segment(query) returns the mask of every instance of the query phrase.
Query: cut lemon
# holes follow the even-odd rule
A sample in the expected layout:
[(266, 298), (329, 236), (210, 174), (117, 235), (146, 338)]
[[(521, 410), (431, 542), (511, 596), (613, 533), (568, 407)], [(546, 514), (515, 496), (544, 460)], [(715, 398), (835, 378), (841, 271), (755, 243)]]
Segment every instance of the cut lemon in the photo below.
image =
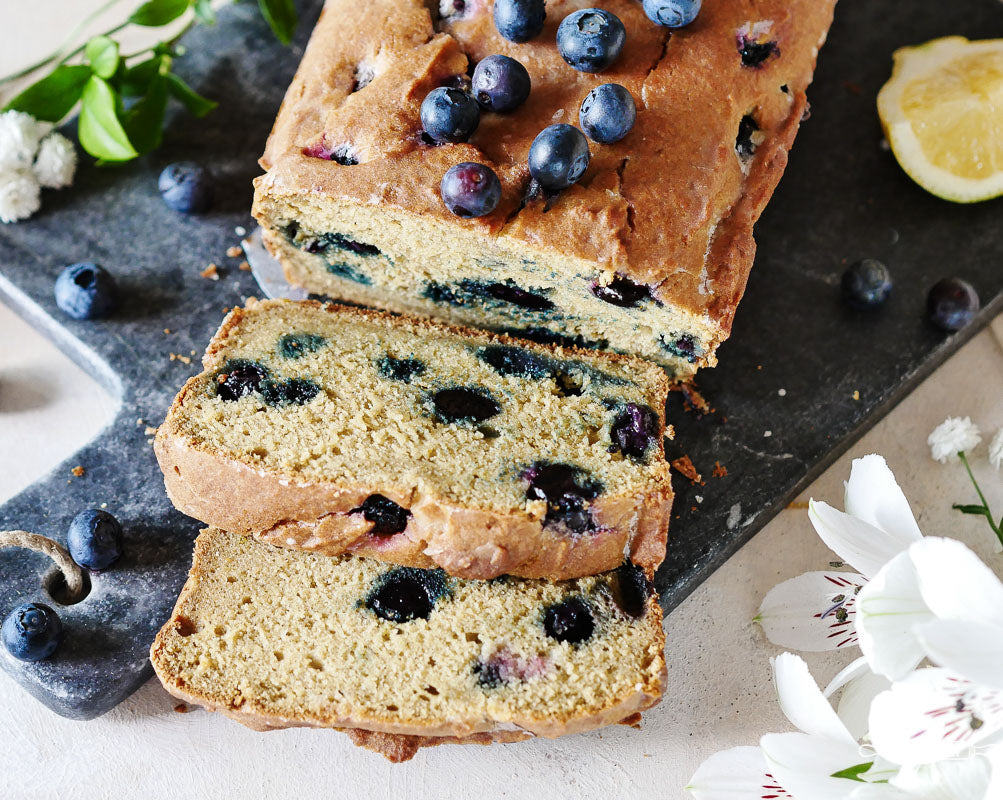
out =
[(953, 36), (933, 40), (921, 46), (901, 48), (895, 52), (892, 76), (879, 93), (877, 100), (878, 111), (887, 139), (898, 162), (910, 177), (929, 192), (943, 199), (963, 203), (980, 201), (1003, 195), (1003, 39), (978, 41)]

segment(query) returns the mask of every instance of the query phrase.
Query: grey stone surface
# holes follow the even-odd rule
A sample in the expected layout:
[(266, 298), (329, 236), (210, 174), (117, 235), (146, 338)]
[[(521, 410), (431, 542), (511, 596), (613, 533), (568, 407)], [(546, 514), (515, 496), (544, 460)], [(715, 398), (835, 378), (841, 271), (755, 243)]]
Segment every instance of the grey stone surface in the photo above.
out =
[[(678, 433), (669, 455), (689, 454), (705, 478), (701, 487), (679, 478), (668, 560), (656, 579), (667, 609), (678, 603), (854, 439), (1003, 305), (1001, 200), (966, 208), (939, 201), (913, 185), (881, 147), (873, 96), (889, 73), (893, 48), (954, 32), (976, 37), (1003, 36), (1003, 17), (996, 2), (969, 0), (952, 3), (842, 3), (811, 94), (816, 109), (798, 139), (787, 174), (757, 230), (759, 257), (731, 339), (720, 351), (720, 367), (700, 376), (699, 387), (716, 411), (703, 415), (684, 412), (678, 394), (670, 400), (669, 416)], [(252, 278), (223, 255), (237, 241), (234, 226), (254, 227), (247, 213), (258, 155), (319, 7), (317, 0), (299, 3), (303, 19), (295, 48), (279, 47), (250, 3), (226, 8), (217, 28), (197, 30), (185, 40), (190, 54), (179, 62), (180, 74), (222, 106), (203, 121), (179, 113), (172, 119), (161, 151), (122, 168), (82, 166), (74, 189), (46, 195), (42, 212), (27, 223), (0, 227), (0, 294), (122, 399), (122, 413), (97, 439), (42, 480), (0, 508), (0, 526), (25, 528), (63, 540), (68, 522), (79, 510), (106, 502), (126, 528), (126, 557), (93, 580), (93, 591), (81, 604), (57, 608), (68, 630), (65, 644), (52, 660), (25, 667), (0, 652), (0, 665), (40, 700), (65, 716), (86, 719), (105, 712), (130, 693), (151, 674), (145, 653), (184, 581), (198, 524), (171, 509), (142, 423), (158, 424), (179, 386), (198, 369), (168, 355), (200, 353), (227, 308), (257, 291)], [(119, 314), (101, 323), (68, 321), (54, 306), (51, 286), (63, 265), (86, 258), (102, 264), (118, 277), (124, 299)], [(162, 206), (155, 178), (165, 164), (185, 158), (211, 165), (217, 179), (217, 206), (203, 217), (183, 217)], [(953, 337), (944, 337), (923, 322), (926, 288), (948, 273), (974, 282), (987, 306), (976, 325)], [(871, 316), (847, 312), (838, 299), (838, 279), (846, 263), (868, 255), (888, 262), (897, 282), (887, 307)], [(49, 600), (42, 581), (50, 565), (36, 553), (0, 551), (0, 616), (24, 600)], [(225, 266), (218, 283), (198, 277), (210, 260)], [(66, 471), (76, 463), (87, 467), (87, 479), (66, 484)], [(715, 460), (727, 467), (728, 477), (710, 477)]]

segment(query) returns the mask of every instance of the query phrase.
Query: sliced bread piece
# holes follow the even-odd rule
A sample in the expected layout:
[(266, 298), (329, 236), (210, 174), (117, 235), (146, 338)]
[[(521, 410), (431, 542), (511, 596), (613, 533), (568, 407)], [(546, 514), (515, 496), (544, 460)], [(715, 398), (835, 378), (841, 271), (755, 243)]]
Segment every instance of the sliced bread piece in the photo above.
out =
[(636, 358), (544, 346), (419, 320), (312, 302), (254, 301), (230, 314), (207, 349), (203, 373), (187, 381), (157, 435), (156, 450), (170, 497), (179, 509), (205, 523), (284, 546), (333, 555), (348, 551), (421, 568), (439, 566), (460, 577), (489, 578), (504, 574), (562, 579), (612, 570), (627, 556), (647, 570), (663, 561), (672, 494), (663, 448), (666, 377), (659, 368)]
[(153, 666), (166, 689), (185, 701), (218, 710), (256, 729), (302, 726), (352, 729), (353, 742), (379, 750), (395, 761), (409, 758), (419, 746), (456, 741), (511, 741), (536, 736), (555, 737), (617, 723), (636, 724), (637, 714), (659, 702), (665, 684), (664, 637), (661, 611), (648, 576), (630, 562), (607, 574), (562, 582), (509, 578), (481, 581), (452, 578), (442, 571), (403, 567), (352, 555), (329, 557), (271, 546), (247, 537), (208, 528), (197, 539), (193, 567), (171, 617), (150, 649)]

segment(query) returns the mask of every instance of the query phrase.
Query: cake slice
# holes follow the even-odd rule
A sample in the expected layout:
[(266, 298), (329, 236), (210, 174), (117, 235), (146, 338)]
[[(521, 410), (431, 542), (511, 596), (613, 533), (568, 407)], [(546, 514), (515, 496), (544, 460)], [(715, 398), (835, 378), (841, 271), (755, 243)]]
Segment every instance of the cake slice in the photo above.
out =
[(664, 637), (661, 612), (648, 575), (629, 562), (603, 575), (556, 583), (512, 578), (478, 582), (453, 578), (441, 571), (402, 567), (351, 555), (328, 557), (280, 548), (210, 528), (197, 537), (193, 567), (172, 615), (152, 644), (151, 662), (165, 688), (180, 699), (225, 713), (254, 728), (308, 726), (350, 729), (355, 743), (379, 750), (393, 760), (409, 759), (419, 746), (449, 742), (513, 741), (537, 736), (555, 737), (621, 722), (636, 724), (637, 714), (659, 702), (665, 684)]
[(183, 513), (226, 531), (251, 534), (274, 544), (333, 555), (348, 551), (423, 569), (438, 566), (460, 577), (489, 578), (504, 574), (562, 579), (612, 570), (627, 556), (647, 570), (663, 561), (672, 495), (663, 444), (667, 379), (658, 367), (634, 358), (545, 346), (374, 312), (313, 302), (252, 301), (229, 314), (206, 351), (203, 373), (187, 381), (158, 431), (155, 447), (170, 498)]
[[(367, 0), (329, 0), (276, 120), (261, 163), (268, 173), (257, 179), (253, 213), (291, 282), (329, 297), (557, 342), (637, 354), (662, 365), (680, 380), (715, 362), (715, 349), (727, 337), (754, 258), (753, 227), (786, 167), (787, 155), (807, 108), (806, 93), (836, 0), (717, 0), (706, 2), (691, 25), (673, 32), (648, 20), (638, 0), (607, 0), (601, 7), (623, 20), (627, 43), (615, 63), (599, 74), (578, 72), (563, 61), (554, 41), (561, 19), (584, 5), (576, 0), (548, 0), (543, 33), (520, 45), (502, 38), (494, 26), (490, 0)], [(591, 162), (581, 181), (554, 195), (531, 182), (526, 155), (535, 136), (552, 123), (579, 124), (579, 106), (592, 89), (608, 82), (627, 88), (637, 107), (636, 123), (626, 137), (612, 145), (590, 142)], [(474, 65), (493, 53), (512, 57), (527, 67), (533, 87), (526, 102), (509, 113), (481, 112), (479, 125), (467, 142), (436, 145), (423, 131), (418, 109), (428, 93), (439, 86), (464, 87)], [(447, 210), (438, 191), (445, 172), (461, 162), (476, 162), (492, 168), (501, 182), (501, 200), (492, 214), (464, 220)]]

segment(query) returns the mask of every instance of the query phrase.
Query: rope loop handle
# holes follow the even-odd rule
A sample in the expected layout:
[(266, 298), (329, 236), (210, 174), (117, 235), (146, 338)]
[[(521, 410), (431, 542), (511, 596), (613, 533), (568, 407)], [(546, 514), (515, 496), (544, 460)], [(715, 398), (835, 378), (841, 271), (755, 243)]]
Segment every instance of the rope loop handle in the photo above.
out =
[(45, 554), (51, 558), (62, 573), (66, 583), (68, 598), (72, 603), (80, 598), (84, 591), (84, 577), (82, 569), (72, 558), (66, 548), (52, 539), (44, 536), (21, 530), (11, 530), (9, 531), (0, 531), (0, 548), (21, 547)]

